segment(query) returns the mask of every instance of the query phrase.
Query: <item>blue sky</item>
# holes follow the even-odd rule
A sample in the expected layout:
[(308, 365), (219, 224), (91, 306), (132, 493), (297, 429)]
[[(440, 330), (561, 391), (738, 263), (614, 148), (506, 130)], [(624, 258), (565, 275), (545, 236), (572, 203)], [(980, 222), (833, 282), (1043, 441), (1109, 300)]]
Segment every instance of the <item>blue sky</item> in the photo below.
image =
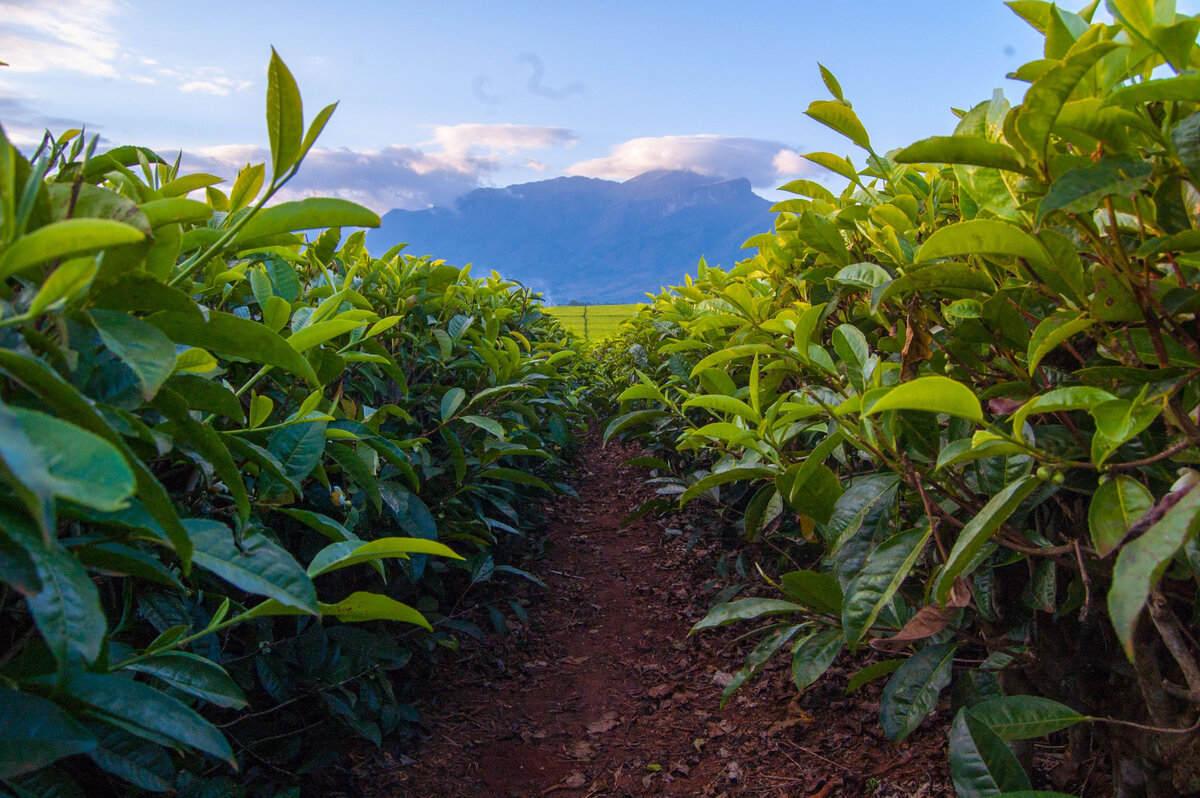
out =
[(1018, 100), (1023, 87), (1004, 74), (1041, 55), (1041, 37), (1000, 2), (989, 0), (861, 0), (766, 2), (575, 0), (568, 2), (323, 2), (135, 0), (0, 0), (0, 90), (0, 121), (11, 138), (27, 145), (47, 126), (56, 132), (81, 122), (110, 142), (144, 144), (167, 154), (182, 148), (190, 165), (230, 176), (242, 162), (265, 159), (265, 73), (271, 45), (277, 48), (299, 82), (308, 117), (335, 99), (342, 103), (295, 184), (296, 193), (338, 194), (382, 210), (444, 204), (476, 186), (497, 186), (570, 174), (622, 179), (655, 167), (687, 168), (728, 177), (747, 177), (764, 194), (792, 177), (819, 175), (795, 154), (819, 149), (849, 154), (854, 146), (802, 115), (810, 100), (827, 98), (816, 67), (818, 60), (834, 72), (881, 151), (953, 129), (951, 106), (969, 106), (1001, 88)]

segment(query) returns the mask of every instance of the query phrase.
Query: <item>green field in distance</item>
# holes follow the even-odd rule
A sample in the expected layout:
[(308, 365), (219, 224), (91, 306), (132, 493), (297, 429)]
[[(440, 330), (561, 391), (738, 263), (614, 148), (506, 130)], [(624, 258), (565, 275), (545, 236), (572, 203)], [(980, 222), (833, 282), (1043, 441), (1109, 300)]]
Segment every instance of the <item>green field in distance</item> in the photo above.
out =
[[(621, 322), (630, 317), (637, 306), (633, 304), (615, 305), (565, 306), (546, 307), (545, 311), (556, 318), (569, 329), (590, 341), (595, 341), (617, 332)], [(587, 313), (586, 322), (586, 331), (584, 315), (585, 309)]]

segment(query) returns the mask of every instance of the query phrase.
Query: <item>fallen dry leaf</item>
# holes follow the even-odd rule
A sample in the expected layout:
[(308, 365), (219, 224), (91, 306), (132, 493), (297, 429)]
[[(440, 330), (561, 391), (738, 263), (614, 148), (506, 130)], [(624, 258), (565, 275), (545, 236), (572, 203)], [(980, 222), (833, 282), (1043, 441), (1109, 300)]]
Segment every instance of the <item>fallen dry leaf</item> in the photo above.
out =
[(590, 743), (585, 740), (581, 740), (574, 743), (568, 750), (568, 755), (573, 758), (587, 760), (593, 758), (596, 752)]
[(614, 711), (605, 712), (601, 718), (587, 725), (586, 728), (588, 734), (601, 734), (606, 732), (619, 725), (618, 714)]

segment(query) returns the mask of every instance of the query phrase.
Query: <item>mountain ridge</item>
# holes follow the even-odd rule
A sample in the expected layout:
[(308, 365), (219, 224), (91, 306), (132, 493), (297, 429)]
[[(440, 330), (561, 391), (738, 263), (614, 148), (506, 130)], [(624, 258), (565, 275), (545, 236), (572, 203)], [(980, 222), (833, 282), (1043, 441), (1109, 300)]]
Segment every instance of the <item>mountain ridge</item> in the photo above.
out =
[(383, 216), (381, 227), (367, 233), (368, 249), (380, 253), (400, 242), (408, 242), (408, 253), (433, 256), (455, 265), (473, 264), (478, 269), (495, 271), (543, 293), (551, 305), (579, 301), (591, 304), (637, 302), (664, 286), (682, 283), (685, 273), (696, 274), (696, 265), (703, 255), (709, 264), (729, 266), (753, 253), (739, 247), (750, 236), (771, 229), (770, 202), (753, 193), (748, 179), (705, 176), (691, 171), (653, 170), (622, 182), (577, 176), (567, 176), (498, 188), (480, 188), (460, 197), (453, 207), (436, 207), (419, 211), (392, 210)]

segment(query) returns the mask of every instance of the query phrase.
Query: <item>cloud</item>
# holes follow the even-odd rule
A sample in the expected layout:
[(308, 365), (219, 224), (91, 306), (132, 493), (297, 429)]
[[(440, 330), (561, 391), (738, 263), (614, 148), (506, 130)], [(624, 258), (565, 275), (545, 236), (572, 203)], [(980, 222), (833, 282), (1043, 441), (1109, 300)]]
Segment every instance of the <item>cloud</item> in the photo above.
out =
[[(578, 138), (568, 129), (513, 125), (467, 125), (435, 127), (433, 140), (420, 147), (393, 145), (378, 151), (317, 148), (310, 152), (296, 177), (281, 194), (280, 199), (295, 199), (308, 196), (335, 196), (358, 202), (382, 213), (395, 208), (420, 209), (433, 205), (448, 206), (467, 191), (485, 185), (493, 173), (503, 168), (525, 168), (541, 171), (545, 166), (523, 153), (573, 144)], [(264, 148), (248, 145), (230, 145), (207, 148), (184, 154), (184, 170), (205, 171), (226, 177), (231, 182), (241, 165), (268, 161), (270, 156)]]
[(571, 146), (578, 140), (578, 136), (567, 128), (508, 124), (461, 124), (452, 126), (439, 126), (434, 128), (434, 138), (432, 143), (436, 143), (450, 162), (462, 159), (465, 163), (472, 154), (482, 151), (494, 154), (498, 153), (513, 155), (522, 151), (548, 149), (561, 146)]
[(16, 145), (23, 149), (35, 147), (40, 143), (46, 130), (57, 136), (69, 129), (76, 128), (88, 129), (90, 138), (93, 128), (80, 119), (42, 114), (22, 99), (10, 96), (0, 96), (0, 115), (7, 138)]
[(118, 72), (113, 63), (119, 55), (119, 45), (111, 21), (118, 11), (116, 0), (0, 0), (0, 52), (13, 72), (38, 72), (58, 69), (78, 72), (99, 77), (116, 77)]
[(249, 80), (231, 78), (219, 67), (203, 67), (187, 69), (182, 71), (170, 68), (161, 67), (155, 70), (158, 75), (175, 82), (179, 91), (186, 93), (203, 93), (218, 96), (226, 96), (232, 91), (244, 91), (252, 86), (253, 82)]
[(656, 169), (689, 170), (702, 174), (730, 178), (745, 177), (756, 187), (773, 187), (782, 178), (814, 173), (813, 165), (801, 158), (798, 152), (782, 143), (754, 138), (702, 134), (636, 138), (616, 145), (609, 156), (575, 163), (565, 170), (566, 174), (622, 180)]

